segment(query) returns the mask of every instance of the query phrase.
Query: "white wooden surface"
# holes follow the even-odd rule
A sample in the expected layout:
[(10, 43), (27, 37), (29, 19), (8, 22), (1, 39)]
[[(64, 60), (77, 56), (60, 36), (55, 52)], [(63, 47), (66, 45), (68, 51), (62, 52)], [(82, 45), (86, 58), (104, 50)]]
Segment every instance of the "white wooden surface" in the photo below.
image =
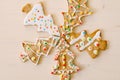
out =
[[(51, 70), (51, 68), (54, 64), (53, 58), (55, 53), (53, 49), (53, 52), (47, 57), (43, 57), (42, 60), (41, 64), (37, 66), (34, 65), (29, 62), (25, 63), (25, 64), (20, 61), (18, 56), (21, 51), (22, 53), (23, 49), (21, 45), (21, 42), (25, 40), (31, 41), (35, 41), (38, 35), (36, 32), (36, 28), (34, 27), (24, 27), (23, 22), (23, 20), (26, 15), (21, 12), (21, 8), (24, 4), (29, 2), (34, 4), (42, 0), (1, 0), (0, 3), (0, 54), (0, 80), (59, 80), (59, 76), (55, 76), (50, 74)], [(85, 29), (91, 32), (99, 28), (102, 30), (104, 39), (108, 40), (108, 48), (105, 52), (104, 50), (99, 57), (95, 59), (91, 59), (87, 52), (83, 52), (81, 53), (77, 51), (73, 51), (77, 56), (76, 63), (81, 67), (81, 71), (77, 73), (74, 74), (72, 80), (120, 80), (120, 50), (119, 52), (120, 46), (120, 4), (119, 6), (120, 0), (89, 0), (89, 6), (94, 9), (94, 13), (93, 15), (86, 18), (85, 17), (85, 22), (83, 26), (79, 27), (76, 29), (78, 32), (83, 30)], [(67, 4), (66, 0), (43, 0), (45, 7), (45, 13), (48, 14), (53, 14), (54, 19), (56, 24), (59, 25), (63, 24), (63, 17), (60, 13), (64, 11), (67, 11)]]

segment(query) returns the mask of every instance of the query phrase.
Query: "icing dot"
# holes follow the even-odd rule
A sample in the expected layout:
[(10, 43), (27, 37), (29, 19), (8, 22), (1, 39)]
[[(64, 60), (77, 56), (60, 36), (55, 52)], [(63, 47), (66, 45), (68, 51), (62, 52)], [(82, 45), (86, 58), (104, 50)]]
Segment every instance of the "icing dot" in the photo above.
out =
[(23, 57), (24, 55), (25, 54), (20, 54), (20, 57)]
[(86, 10), (85, 9), (84, 14), (87, 14), (89, 12)]
[(70, 6), (70, 8), (73, 8), (73, 6)]
[(33, 21), (36, 22), (36, 20)]
[(84, 46), (84, 42), (80, 42), (80, 46)]
[(64, 12), (61, 13), (64, 14)]
[(93, 53), (96, 55), (98, 55), (98, 50), (94, 50)]
[(90, 47), (89, 45), (88, 50), (91, 51), (92, 49), (91, 45)]
[(44, 43), (44, 45), (47, 45), (48, 44), (45, 40)]
[(35, 61), (36, 58), (34, 56), (30, 59), (33, 61)]
[(80, 8), (80, 5), (78, 5), (77, 8)]
[(43, 47), (43, 50), (46, 51), (48, 49), (45, 47)]
[(36, 16), (36, 14), (33, 15)]
[(93, 38), (89, 37), (88, 36), (87, 41), (91, 41), (92, 39)]
[(56, 27), (53, 28), (56, 29)]
[(59, 27), (62, 28), (62, 26)]
[(70, 39), (70, 36), (68, 35), (66, 35), (66, 39)]
[(74, 20), (72, 19), (69, 21), (72, 22)]
[(82, 16), (83, 12), (83, 11), (81, 11), (80, 13)]
[(54, 66), (55, 69), (59, 68), (58, 67), (58, 65)]
[(80, 40), (85, 41), (87, 39), (84, 37)]
[(67, 28), (66, 31), (70, 32), (72, 30), (69, 28)]
[(83, 30), (81, 34), (84, 35), (87, 33), (84, 31)]
[(34, 18), (31, 18), (31, 20), (34, 20)]
[(63, 69), (65, 69), (65, 66), (63, 66)]
[(39, 20), (42, 22), (43, 20), (44, 19)]
[(99, 42), (95, 42), (94, 44), (97, 48), (99, 46)]
[(25, 49), (30, 50), (30, 47), (28, 46), (25, 47), (27, 48)]
[(63, 48), (59, 47), (60, 50)]
[(54, 74), (54, 72), (51, 72), (51, 74)]
[(45, 31), (47, 29), (44, 28), (43, 30)]
[(52, 20), (49, 21), (52, 22)]
[(40, 20), (38, 17), (37, 20)]
[(75, 37), (71, 36), (71, 40), (75, 39), (73, 38)]
[(75, 48), (76, 46), (78, 49), (79, 45), (80, 44), (75, 44)]
[(49, 26), (45, 27), (48, 28), (48, 27)]
[(63, 65), (65, 65), (65, 61), (63, 61)]

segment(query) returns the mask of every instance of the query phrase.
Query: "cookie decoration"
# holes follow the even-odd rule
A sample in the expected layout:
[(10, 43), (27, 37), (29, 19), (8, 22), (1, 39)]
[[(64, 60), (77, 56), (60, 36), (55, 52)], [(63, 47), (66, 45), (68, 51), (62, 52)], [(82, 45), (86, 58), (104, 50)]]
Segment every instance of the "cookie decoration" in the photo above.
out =
[(51, 74), (58, 75), (60, 75), (60, 80), (70, 80), (71, 78), (71, 74), (72, 74), (79, 71), (80, 70), (79, 67), (74, 64), (75, 54), (74, 54), (69, 50), (69, 46), (65, 40), (63, 39), (61, 39), (60, 42), (56, 48), (57, 50), (56, 49), (56, 54), (54, 58), (54, 60), (56, 63), (55, 67), (54, 65), (51, 73)]
[(79, 34), (71, 33), (71, 35), (69, 36), (71, 36), (69, 40), (67, 40), (72, 46), (74, 44), (76, 48), (80, 50), (80, 51), (84, 51), (85, 50), (89, 53), (92, 58), (96, 58), (99, 54), (99, 53), (101, 50), (105, 50), (107, 46), (107, 41), (106, 40), (102, 40), (101, 33), (101, 31), (99, 30), (94, 31), (92, 34), (88, 34), (87, 31), (83, 30), (85, 31), (83, 31)]
[(24, 63), (25, 62), (24, 58), (25, 60), (25, 57), (29, 57), (27, 58), (35, 64), (38, 64), (41, 56), (43, 55), (44, 56), (48, 56), (48, 55), (53, 47), (57, 44), (57, 40), (51, 37), (49, 38), (39, 38), (36, 43), (26, 41), (22, 43), (24, 50), (26, 53), (26, 55), (22, 55), (21, 57)]
[(91, 10), (88, 6), (87, 8), (87, 4), (88, 0), (67, 0), (68, 4), (68, 12), (62, 12), (64, 19), (64, 23), (63, 27), (64, 25), (63, 29), (65, 33), (71, 33), (74, 27), (75, 27), (79, 26), (83, 24), (82, 18), (86, 16), (91, 15), (93, 13), (92, 8)]
[(40, 32), (48, 32), (52, 37), (52, 35), (59, 36), (60, 36), (59, 30), (58, 29), (58, 25), (57, 27), (54, 23), (51, 15), (45, 16), (43, 10), (42, 6), (39, 2), (39, 4), (35, 4), (31, 10), (27, 15), (24, 20), (24, 25), (27, 26), (37, 26), (38, 27), (37, 31)]
[(19, 56), (22, 62), (27, 62), (29, 60), (28, 56), (24, 53), (21, 53)]

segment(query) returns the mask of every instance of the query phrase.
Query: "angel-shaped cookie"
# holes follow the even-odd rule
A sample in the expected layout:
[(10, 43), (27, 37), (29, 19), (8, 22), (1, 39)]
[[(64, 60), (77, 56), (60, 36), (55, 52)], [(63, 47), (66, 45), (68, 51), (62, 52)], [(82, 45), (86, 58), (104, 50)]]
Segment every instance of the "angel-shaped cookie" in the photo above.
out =
[[(60, 34), (58, 28), (54, 23), (51, 15), (45, 16), (43, 10), (42, 6), (39, 2), (37, 5), (36, 3), (33, 7), (28, 13), (24, 20), (24, 25), (27, 26), (37, 26), (38, 28), (38, 30), (36, 31), (41, 32), (47, 32), (52, 36), (56, 35), (54, 36), (60, 36)], [(26, 7), (28, 7), (27, 5)]]
[(68, 49), (69, 47), (69, 46), (65, 40), (63, 39), (61, 39), (57, 47), (55, 48), (57, 49), (56, 54), (54, 58), (54, 59), (56, 63), (55, 67), (54, 65), (51, 73), (55, 75), (60, 75), (60, 80), (70, 80), (71, 78), (71, 74), (76, 72), (79, 71), (79, 67), (74, 64), (75, 55)]
[(97, 30), (92, 33), (93, 34), (88, 34), (87, 31), (83, 30), (85, 31), (83, 31), (80, 33), (79, 34), (73, 33), (66, 35), (66, 38), (67, 42), (71, 44), (72, 46), (74, 44), (76, 47), (77, 48), (81, 51), (87, 50), (87, 51), (90, 55), (92, 58), (96, 58), (99, 54), (99, 53), (101, 50), (105, 50), (107, 46), (107, 41), (106, 40), (102, 40), (101, 34), (100, 30)]
[(39, 38), (36, 43), (26, 41), (22, 43), (24, 49), (26, 53), (26, 55), (23, 55), (22, 53), (21, 57), (23, 61), (26, 61), (26, 58), (33, 62), (34, 64), (38, 64), (40, 59), (41, 55), (46, 56), (49, 54), (53, 46), (54, 47), (56, 45), (59, 39), (58, 40), (51, 37), (49, 38)]

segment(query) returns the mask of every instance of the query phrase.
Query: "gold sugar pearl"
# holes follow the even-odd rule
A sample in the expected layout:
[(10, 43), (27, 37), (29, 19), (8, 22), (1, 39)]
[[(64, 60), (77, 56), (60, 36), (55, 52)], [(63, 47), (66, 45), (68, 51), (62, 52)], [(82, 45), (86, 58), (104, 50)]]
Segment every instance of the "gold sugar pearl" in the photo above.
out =
[(65, 69), (65, 66), (63, 66), (63, 69)]
[(30, 59), (33, 61), (35, 61), (36, 58), (34, 56)]
[(75, 37), (71, 36), (71, 40), (75, 39), (73, 38)]
[(72, 0), (69, 0), (70, 3), (72, 3)]
[(84, 14), (87, 14), (88, 13), (87, 9), (85, 12), (84, 10)]
[(81, 10), (80, 15), (83, 15), (83, 11), (82, 12)]
[(98, 50), (94, 50), (93, 53), (96, 55), (98, 55)]
[(38, 50), (35, 52), (39, 53), (41, 51)]
[(93, 12), (88, 12), (89, 15), (93, 14)]

